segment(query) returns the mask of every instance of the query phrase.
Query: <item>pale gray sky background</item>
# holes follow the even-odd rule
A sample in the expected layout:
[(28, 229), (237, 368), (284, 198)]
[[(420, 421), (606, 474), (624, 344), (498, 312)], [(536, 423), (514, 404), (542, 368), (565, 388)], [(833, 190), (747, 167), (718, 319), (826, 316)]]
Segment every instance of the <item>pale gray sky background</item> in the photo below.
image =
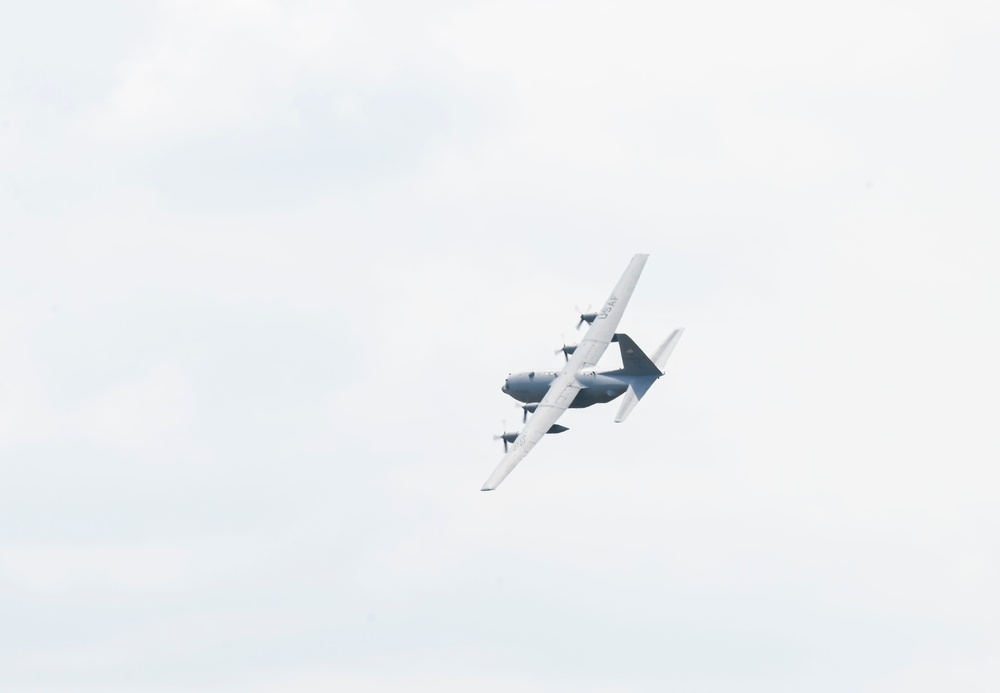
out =
[[(195, 0), (173, 2), (5, 3), (0, 36), (0, 689), (19, 693), (491, 691), (567, 692), (992, 691), (1000, 690), (1000, 445), (998, 441), (1000, 246), (1000, 7), (995, 2), (679, 3), (601, 2), (304, 2)], [(561, 332), (572, 338), (574, 304), (601, 303), (634, 252), (652, 254), (621, 328), (652, 349), (677, 325), (688, 327), (664, 377), (624, 425), (613, 425), (614, 406), (569, 413), (570, 433), (544, 442), (492, 495), (478, 490), (503, 452), (490, 436), (521, 413), (498, 389), (508, 371), (557, 367)]]

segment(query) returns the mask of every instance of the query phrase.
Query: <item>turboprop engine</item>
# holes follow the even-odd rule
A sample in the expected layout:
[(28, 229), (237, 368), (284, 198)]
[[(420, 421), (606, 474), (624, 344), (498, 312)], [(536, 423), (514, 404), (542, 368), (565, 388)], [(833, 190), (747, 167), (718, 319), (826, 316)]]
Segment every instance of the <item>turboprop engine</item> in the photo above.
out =
[(500, 435), (494, 435), (493, 438), (495, 440), (503, 440), (505, 454), (508, 450), (508, 444), (513, 443), (516, 439), (520, 433), (514, 432), (506, 432), (506, 431)]
[(577, 345), (567, 345), (564, 343), (562, 347), (554, 351), (555, 354), (563, 353), (566, 361), (568, 362), (569, 356), (573, 354), (577, 349)]
[(587, 311), (581, 311), (577, 305), (576, 309), (579, 314), (579, 321), (576, 326), (577, 331), (585, 323), (591, 324), (595, 321), (599, 314), (591, 311), (591, 307), (588, 305)]
[[(519, 435), (519, 432), (508, 432), (504, 431), (502, 434), (493, 436), (493, 440), (502, 440), (503, 442), (505, 454), (508, 450), (508, 446), (516, 441)], [(568, 427), (557, 424), (553, 424), (546, 432), (548, 434), (557, 434), (569, 430)], [(531, 405), (524, 405), (526, 406), (537, 407), (538, 403)]]
[(539, 403), (531, 403), (522, 405), (523, 412), (523, 423), (526, 423), (528, 413), (534, 413), (539, 405)]

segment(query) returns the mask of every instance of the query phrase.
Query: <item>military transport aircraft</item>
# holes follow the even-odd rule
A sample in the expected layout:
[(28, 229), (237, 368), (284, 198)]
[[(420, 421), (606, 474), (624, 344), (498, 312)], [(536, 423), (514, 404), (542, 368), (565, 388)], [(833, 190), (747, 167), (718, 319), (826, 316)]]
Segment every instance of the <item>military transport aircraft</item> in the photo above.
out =
[[(577, 328), (585, 322), (591, 325), (578, 345), (560, 348), (568, 361), (560, 372), (534, 372), (510, 374), (501, 390), (523, 404), (526, 425), (520, 433), (505, 433), (495, 438), (504, 442), (505, 455), (481, 490), (486, 491), (494, 490), (547, 433), (559, 433), (569, 429), (555, 423), (567, 408), (581, 408), (610, 401), (624, 395), (615, 422), (624, 421), (651, 386), (663, 373), (664, 365), (683, 333), (683, 328), (675, 329), (663, 344), (649, 358), (628, 335), (615, 332), (649, 255), (636, 253), (600, 311), (582, 313)], [(594, 367), (611, 342), (619, 343), (623, 367), (614, 371), (596, 372)], [(528, 412), (533, 416), (527, 421)]]

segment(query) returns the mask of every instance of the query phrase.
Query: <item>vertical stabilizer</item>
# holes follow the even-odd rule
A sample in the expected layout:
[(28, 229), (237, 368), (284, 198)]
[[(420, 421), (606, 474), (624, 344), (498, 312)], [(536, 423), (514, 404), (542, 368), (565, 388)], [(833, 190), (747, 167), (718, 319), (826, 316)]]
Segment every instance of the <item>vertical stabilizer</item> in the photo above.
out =
[(655, 364), (627, 334), (621, 333), (616, 333), (611, 340), (619, 344), (623, 368), (617, 372), (622, 375), (637, 376), (650, 376), (659, 377), (662, 373)]

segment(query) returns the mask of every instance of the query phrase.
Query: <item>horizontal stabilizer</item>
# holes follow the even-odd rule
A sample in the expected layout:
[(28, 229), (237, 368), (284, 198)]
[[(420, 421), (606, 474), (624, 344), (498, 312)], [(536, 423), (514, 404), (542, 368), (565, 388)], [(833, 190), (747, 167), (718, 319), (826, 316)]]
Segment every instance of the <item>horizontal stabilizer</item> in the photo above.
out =
[(647, 392), (657, 378), (653, 376), (636, 378), (631, 381), (627, 390), (623, 396), (621, 405), (615, 419), (616, 423), (623, 422), (630, 414), (638, 402)]
[(684, 331), (684, 328), (676, 328), (665, 341), (654, 353), (652, 359), (658, 371), (662, 373), (666, 362), (679, 341)]

